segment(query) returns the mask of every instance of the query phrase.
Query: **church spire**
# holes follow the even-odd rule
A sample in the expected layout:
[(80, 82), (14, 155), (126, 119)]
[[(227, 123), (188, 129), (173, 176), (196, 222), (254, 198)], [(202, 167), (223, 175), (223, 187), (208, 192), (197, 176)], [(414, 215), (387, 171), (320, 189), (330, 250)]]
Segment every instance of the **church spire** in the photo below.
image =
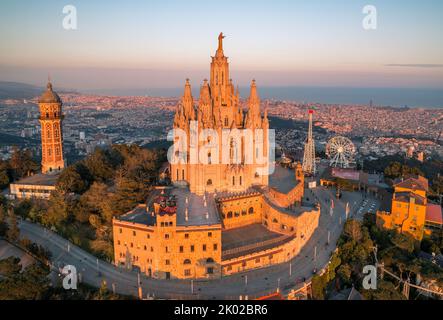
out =
[(190, 120), (194, 120), (195, 118), (194, 105), (191, 87), (189, 80), (190, 79), (186, 79), (184, 94), (182, 99), (182, 103), (184, 108), (184, 113), (186, 117)]
[(203, 127), (212, 127), (214, 124), (214, 119), (211, 98), (210, 93), (210, 89), (207, 80), (208, 79), (204, 79), (204, 82), (200, 90), (200, 94), (198, 110), (199, 121), (203, 124)]
[(257, 91), (256, 83), (255, 80), (252, 80), (250, 91), (250, 95), (248, 101), (248, 108), (249, 108), (246, 116), (245, 125), (248, 128), (256, 128), (261, 127), (260, 103), (260, 100)]
[(255, 106), (259, 106), (260, 102), (260, 100), (257, 91), (256, 83), (255, 79), (253, 79), (251, 84), (249, 102), (250, 107), (251, 105)]

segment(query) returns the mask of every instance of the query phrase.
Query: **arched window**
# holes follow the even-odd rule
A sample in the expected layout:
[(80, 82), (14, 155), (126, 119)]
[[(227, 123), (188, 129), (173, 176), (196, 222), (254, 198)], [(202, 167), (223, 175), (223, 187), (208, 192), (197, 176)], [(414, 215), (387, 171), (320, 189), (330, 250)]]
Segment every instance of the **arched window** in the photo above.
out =
[(185, 259), (183, 263), (183, 264), (187, 265), (185, 264), (191, 264), (191, 261), (189, 259)]
[(51, 138), (51, 128), (49, 124), (47, 124), (46, 129), (47, 133), (47, 137), (48, 139)]
[(208, 164), (211, 164), (212, 163), (211, 156), (211, 152), (208, 152)]
[(236, 146), (233, 138), (231, 138), (230, 143), (230, 158), (232, 163), (235, 155), (235, 150)]
[(225, 117), (224, 121), (224, 125), (226, 128), (229, 124), (228, 119), (229, 118)]
[(232, 179), (232, 185), (235, 185), (235, 176), (233, 176)]
[(248, 213), (251, 214), (255, 213), (254, 212), (254, 208), (252, 207), (251, 207), (248, 209)]
[(58, 124), (54, 124), (53, 128), (54, 126), (54, 135), (57, 139), (59, 136), (59, 131), (57, 125)]
[(232, 211), (229, 211), (227, 215), (227, 218), (232, 218), (233, 214)]
[(242, 176), (240, 176), (239, 179), (239, 184), (242, 185)]
[(212, 259), (214, 258), (207, 258), (206, 263), (213, 263), (216, 262)]
[(183, 168), (182, 171), (182, 180), (185, 180), (185, 172)]
[(208, 179), (207, 182), (208, 187), (209, 186), (212, 185), (212, 179)]
[(274, 223), (278, 223), (278, 221), (275, 217), (272, 221)]

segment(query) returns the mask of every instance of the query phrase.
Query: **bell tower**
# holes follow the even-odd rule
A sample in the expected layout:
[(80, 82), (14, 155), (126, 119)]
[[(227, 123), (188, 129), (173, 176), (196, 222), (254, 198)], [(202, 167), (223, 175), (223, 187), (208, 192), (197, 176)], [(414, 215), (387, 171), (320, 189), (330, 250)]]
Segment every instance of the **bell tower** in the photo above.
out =
[(49, 173), (58, 171), (64, 168), (65, 162), (64, 164), (62, 141), (62, 121), (63, 117), (62, 112), (62, 102), (59, 96), (53, 90), (51, 82), (48, 80), (47, 89), (38, 100), (40, 115), (39, 119), (41, 126), (42, 159), (41, 166), (42, 164), (42, 173)]

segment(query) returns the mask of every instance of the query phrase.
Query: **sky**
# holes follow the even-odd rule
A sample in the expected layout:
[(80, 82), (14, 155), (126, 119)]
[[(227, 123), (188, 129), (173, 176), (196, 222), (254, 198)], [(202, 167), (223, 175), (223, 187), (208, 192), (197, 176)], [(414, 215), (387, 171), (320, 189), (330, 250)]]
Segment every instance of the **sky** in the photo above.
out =
[[(209, 75), (210, 56), (215, 54), (218, 33), (223, 32), (226, 36), (224, 43), (225, 54), (229, 57), (232, 79), (241, 86), (247, 85), (254, 77), (261, 86), (388, 87), (403, 88), (443, 88), (443, 0), (355, 0), (265, 1), (255, 0), (229, 1), (186, 1), (180, 0), (146, 1), (57, 0), (49, 1), (1, 0), (0, 5), (0, 81), (18, 81), (43, 86), (49, 73), (56, 86), (76, 89), (145, 88), (180, 87), (188, 77), (195, 86)], [(369, 4), (377, 8), (377, 30), (366, 30), (362, 27), (363, 7)], [(64, 18), (63, 7), (68, 4), (77, 7), (77, 30), (64, 30), (62, 23)]]

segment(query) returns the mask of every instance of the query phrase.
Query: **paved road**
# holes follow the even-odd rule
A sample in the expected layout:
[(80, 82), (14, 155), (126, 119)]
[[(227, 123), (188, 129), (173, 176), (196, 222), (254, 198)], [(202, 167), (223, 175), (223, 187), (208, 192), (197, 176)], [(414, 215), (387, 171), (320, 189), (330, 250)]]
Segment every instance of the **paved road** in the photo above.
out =
[[(278, 287), (282, 290), (311, 277), (313, 268), (320, 269), (326, 265), (341, 233), (345, 219), (345, 210), (348, 201), (351, 209), (350, 216), (356, 213), (363, 201), (361, 193), (344, 193), (341, 200), (334, 199), (334, 208), (332, 216), (330, 212), (330, 200), (335, 194), (334, 190), (319, 187), (314, 190), (306, 191), (306, 197), (318, 199), (322, 207), (319, 226), (300, 254), (289, 262), (209, 281), (201, 280), (156, 280), (140, 275), (143, 296), (153, 295), (157, 298), (174, 299), (239, 299), (239, 295), (248, 295), (250, 298), (274, 292)], [(125, 270), (98, 259), (63, 238), (39, 225), (24, 221), (20, 221), (21, 235), (47, 248), (52, 252), (54, 269), (69, 264), (75, 266), (82, 282), (99, 287), (104, 279), (109, 289), (121, 294), (138, 296), (138, 272)], [(330, 245), (326, 244), (328, 240), (328, 231), (330, 231)]]

